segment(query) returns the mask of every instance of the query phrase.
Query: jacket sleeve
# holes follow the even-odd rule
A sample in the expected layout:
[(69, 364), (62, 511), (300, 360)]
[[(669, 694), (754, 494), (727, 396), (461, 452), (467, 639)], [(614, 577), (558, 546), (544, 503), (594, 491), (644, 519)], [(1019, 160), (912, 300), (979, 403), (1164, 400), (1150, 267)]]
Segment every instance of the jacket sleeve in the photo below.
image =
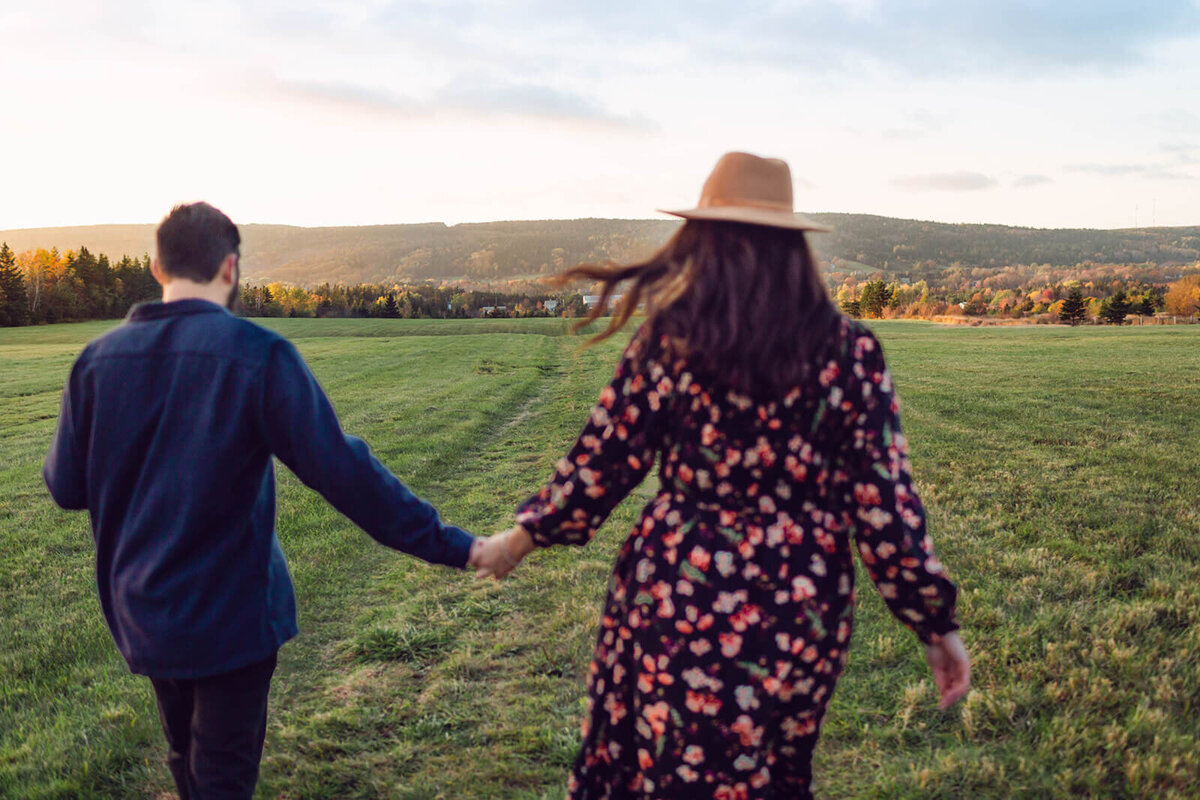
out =
[(474, 537), (459, 528), (443, 523), (434, 507), (413, 494), (372, 454), (364, 441), (344, 433), (326, 395), (294, 347), (287, 340), (274, 343), (264, 381), (260, 422), (271, 451), (305, 484), (322, 495), (332, 505), (381, 544), (431, 562), (464, 569)]
[(639, 330), (625, 352), (610, 383), (602, 390), (583, 430), (566, 456), (559, 461), (548, 483), (517, 508), (516, 521), (530, 533), (535, 544), (542, 547), (556, 544), (585, 545), (620, 501), (641, 482), (653, 464), (659, 444), (659, 412), (673, 388), (672, 379), (657, 361), (641, 357), (646, 340)]
[(840, 470), (836, 476), (843, 506), (851, 517), (857, 549), (869, 575), (894, 616), (927, 644), (958, 628), (955, 616), (957, 588), (944, 574), (926, 531), (925, 512), (913, 483), (906, 439), (901, 430), (897, 399), (879, 342), (868, 331), (851, 329), (848, 358), (842, 362), (849, 367), (842, 407), (845, 411)]
[(53, 499), (60, 507), (70, 510), (82, 510), (87, 508), (87, 405), (88, 400), (83, 378), (84, 368), (84, 356), (75, 362), (63, 391), (57, 428), (43, 467), (43, 478)]

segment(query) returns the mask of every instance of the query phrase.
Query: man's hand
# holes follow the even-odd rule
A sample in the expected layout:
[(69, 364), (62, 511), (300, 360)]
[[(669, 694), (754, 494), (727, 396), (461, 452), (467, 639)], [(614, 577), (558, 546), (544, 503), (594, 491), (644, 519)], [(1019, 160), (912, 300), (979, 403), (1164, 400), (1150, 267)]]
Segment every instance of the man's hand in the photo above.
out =
[(534, 549), (532, 538), (522, 527), (518, 526), (511, 529), (477, 541), (470, 554), (469, 565), (475, 569), (477, 578), (493, 577), (499, 579), (503, 578), (519, 565), (526, 555)]
[(926, 645), (926, 658), (940, 694), (939, 710), (946, 710), (964, 696), (970, 685), (970, 666), (968, 654), (957, 632), (953, 632), (943, 635), (938, 643)]

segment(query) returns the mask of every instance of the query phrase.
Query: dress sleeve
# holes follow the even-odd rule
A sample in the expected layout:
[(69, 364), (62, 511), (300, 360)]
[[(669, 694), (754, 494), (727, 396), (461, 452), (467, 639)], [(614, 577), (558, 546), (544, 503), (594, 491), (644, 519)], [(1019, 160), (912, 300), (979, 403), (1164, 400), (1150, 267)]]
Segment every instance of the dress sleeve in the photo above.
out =
[(516, 521), (530, 533), (535, 544), (542, 547), (554, 544), (585, 545), (620, 501), (641, 482), (653, 464), (659, 444), (659, 411), (673, 389), (673, 380), (656, 360), (642, 357), (647, 341), (640, 330), (625, 352), (609, 385), (604, 388), (582, 432), (566, 456), (559, 461), (549, 483), (517, 508)]
[(849, 367), (842, 406), (845, 412), (840, 471), (836, 477), (844, 507), (852, 518), (857, 549), (869, 575), (894, 616), (927, 644), (958, 628), (955, 616), (957, 588), (944, 574), (926, 531), (925, 513), (913, 483), (906, 439), (901, 431), (898, 404), (880, 344), (868, 331), (852, 329), (848, 345), (850, 352), (844, 362)]

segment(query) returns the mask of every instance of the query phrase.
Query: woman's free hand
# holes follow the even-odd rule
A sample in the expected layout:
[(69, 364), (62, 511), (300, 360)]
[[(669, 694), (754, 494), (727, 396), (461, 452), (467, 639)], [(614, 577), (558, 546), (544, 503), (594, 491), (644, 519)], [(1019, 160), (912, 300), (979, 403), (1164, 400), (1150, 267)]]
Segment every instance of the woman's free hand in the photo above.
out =
[(944, 634), (937, 643), (926, 646), (926, 658), (932, 673), (940, 695), (939, 710), (947, 710), (966, 694), (970, 685), (970, 666), (968, 654), (958, 632)]
[(528, 532), (519, 526), (486, 538), (478, 540), (477, 549), (473, 549), (469, 565), (475, 568), (477, 578), (493, 577), (497, 579), (502, 579), (515, 569), (534, 547), (533, 541)]

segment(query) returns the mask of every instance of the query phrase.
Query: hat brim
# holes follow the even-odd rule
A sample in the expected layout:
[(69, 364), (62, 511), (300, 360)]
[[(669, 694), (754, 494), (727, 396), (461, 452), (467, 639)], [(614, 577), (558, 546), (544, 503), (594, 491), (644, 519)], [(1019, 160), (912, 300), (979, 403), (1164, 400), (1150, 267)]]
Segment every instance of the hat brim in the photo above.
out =
[(820, 224), (800, 214), (788, 212), (784, 212), (749, 206), (713, 206), (684, 210), (675, 210), (657, 209), (659, 212), (687, 219), (725, 221), (814, 232), (830, 232), (832, 228)]

